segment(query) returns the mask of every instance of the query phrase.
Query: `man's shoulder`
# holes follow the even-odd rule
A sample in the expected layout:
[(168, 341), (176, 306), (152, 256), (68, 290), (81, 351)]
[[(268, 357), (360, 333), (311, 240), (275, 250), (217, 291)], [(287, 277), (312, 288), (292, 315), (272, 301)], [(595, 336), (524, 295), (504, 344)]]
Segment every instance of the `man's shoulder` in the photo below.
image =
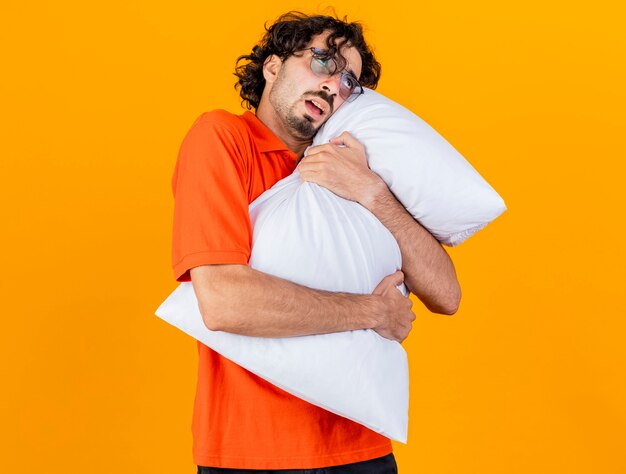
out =
[(227, 155), (234, 159), (245, 161), (252, 159), (255, 155), (255, 138), (245, 117), (246, 114), (238, 115), (222, 109), (207, 111), (198, 116), (189, 130), (183, 142), (183, 148), (190, 149), (195, 147), (203, 152), (196, 154), (200, 156), (223, 156)]
[(230, 130), (231, 132), (246, 133), (247, 129), (243, 116), (232, 113), (222, 109), (216, 109), (202, 113), (196, 120), (192, 126), (204, 126), (220, 128)]

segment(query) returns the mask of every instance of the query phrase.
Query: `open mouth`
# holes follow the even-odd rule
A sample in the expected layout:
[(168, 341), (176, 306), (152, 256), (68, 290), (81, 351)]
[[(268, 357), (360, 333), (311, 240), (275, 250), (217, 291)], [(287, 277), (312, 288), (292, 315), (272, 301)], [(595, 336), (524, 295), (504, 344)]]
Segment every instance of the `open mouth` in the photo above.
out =
[(313, 117), (317, 118), (321, 117), (326, 114), (326, 113), (323, 101), (318, 99), (305, 100), (305, 106), (307, 110)]

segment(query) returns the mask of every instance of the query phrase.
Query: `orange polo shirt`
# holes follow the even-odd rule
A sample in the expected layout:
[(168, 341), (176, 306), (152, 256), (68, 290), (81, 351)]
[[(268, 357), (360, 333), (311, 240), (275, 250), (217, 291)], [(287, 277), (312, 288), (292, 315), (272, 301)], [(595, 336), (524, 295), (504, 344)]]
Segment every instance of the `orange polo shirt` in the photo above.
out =
[[(390, 440), (361, 425), (311, 404), (288, 393), (225, 358), (198, 341), (199, 360), (198, 379), (192, 424), (194, 463), (203, 466), (244, 469), (311, 469), (358, 462), (383, 456), (393, 452)], [(252, 228), (248, 212), (249, 204), (277, 181), (287, 176), (294, 170), (297, 158), (253, 113), (245, 112), (241, 117), (222, 110), (215, 110), (201, 115), (192, 126), (181, 146), (172, 182), (175, 201), (173, 243), (173, 268), (177, 281), (190, 281), (189, 269), (204, 264), (247, 264), (251, 253)]]

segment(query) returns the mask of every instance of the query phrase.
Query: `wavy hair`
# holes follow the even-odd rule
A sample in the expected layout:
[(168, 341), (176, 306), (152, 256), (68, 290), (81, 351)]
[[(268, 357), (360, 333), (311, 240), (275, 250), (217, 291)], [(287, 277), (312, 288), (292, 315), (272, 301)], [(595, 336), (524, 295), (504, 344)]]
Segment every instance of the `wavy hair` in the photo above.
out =
[(365, 87), (375, 89), (380, 78), (381, 67), (364, 39), (362, 25), (357, 22), (348, 23), (347, 17), (340, 19), (336, 17), (321, 15), (312, 16), (296, 11), (291, 11), (280, 16), (270, 27), (264, 26), (266, 32), (261, 41), (253, 47), (250, 54), (240, 56), (236, 62), (235, 75), (238, 79), (235, 85), (239, 90), (243, 105), (250, 109), (258, 107), (266, 82), (263, 75), (263, 65), (269, 56), (276, 55), (283, 61), (307, 46), (313, 37), (328, 31), (327, 44), (329, 55), (334, 56), (340, 69), (344, 68), (347, 60), (339, 53), (344, 46), (353, 46), (359, 53), (362, 60), (362, 70), (359, 82)]

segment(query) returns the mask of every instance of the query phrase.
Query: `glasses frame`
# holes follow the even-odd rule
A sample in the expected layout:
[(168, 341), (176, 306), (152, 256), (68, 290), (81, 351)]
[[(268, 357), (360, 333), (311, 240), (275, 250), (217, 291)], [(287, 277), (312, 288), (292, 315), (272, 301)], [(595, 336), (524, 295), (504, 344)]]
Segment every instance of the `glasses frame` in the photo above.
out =
[[(310, 63), (310, 67), (313, 73), (319, 77), (331, 77), (336, 74), (339, 68), (337, 62), (333, 56), (329, 56), (328, 51), (320, 48), (313, 47), (302, 50), (303, 51), (310, 51), (312, 55)], [(347, 102), (351, 102), (364, 93), (363, 88), (357, 78), (351, 72), (342, 72), (340, 75), (340, 84), (339, 95)], [(355, 86), (351, 88), (344, 87), (346, 78), (354, 82)], [(327, 65), (321, 63), (323, 60), (328, 61), (332, 61), (335, 67), (331, 70)]]

